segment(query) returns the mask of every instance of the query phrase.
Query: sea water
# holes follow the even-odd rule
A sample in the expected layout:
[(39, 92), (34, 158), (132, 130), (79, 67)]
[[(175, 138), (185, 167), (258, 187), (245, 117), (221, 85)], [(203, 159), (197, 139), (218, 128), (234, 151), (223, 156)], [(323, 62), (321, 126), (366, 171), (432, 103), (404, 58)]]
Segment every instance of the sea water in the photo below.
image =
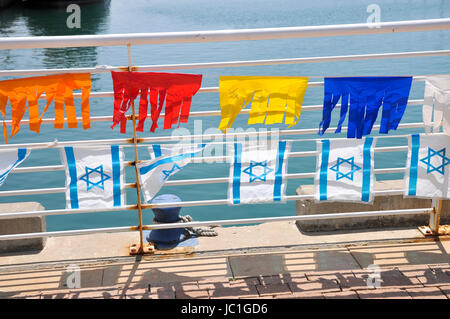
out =
[[(323, 0), (319, 1), (287, 0), (191, 0), (166, 1), (162, 0), (113, 0), (81, 7), (80, 28), (67, 28), (67, 20), (71, 13), (64, 8), (14, 7), (0, 11), (0, 37), (188, 31), (323, 25), (365, 23), (373, 13), (373, 5), (379, 6), (380, 22), (450, 17), (450, 0), (360, 0)], [(235, 42), (132, 46), (132, 65), (174, 64), (223, 61), (292, 58), (449, 49), (450, 31), (431, 31), (393, 34)], [(202, 87), (216, 87), (220, 75), (312, 76), (311, 81), (321, 81), (323, 76), (418, 75), (450, 72), (450, 59), (445, 56), (412, 58), (247, 67), (182, 70), (178, 72), (203, 74)], [(104, 65), (123, 66), (128, 64), (127, 48), (123, 46), (52, 49), (0, 50), (0, 70), (84, 67), (92, 67)], [(232, 206), (223, 205), (183, 208), (181, 214), (189, 214), (196, 220), (212, 220), (295, 215), (295, 201), (284, 204), (267, 204)], [(110, 122), (95, 122), (88, 131), (81, 128), (58, 130), (44, 123), (39, 134), (30, 131), (26, 125), (10, 140), (10, 144), (91, 139), (124, 138), (117, 127), (112, 131)], [(47, 216), (47, 230), (59, 230), (137, 225), (138, 219), (136, 211), (124, 211)], [(21, 189), (65, 187), (65, 175), (63, 171), (11, 174), (1, 191)], [(160, 193), (174, 193), (184, 201), (197, 200), (226, 199), (228, 184), (208, 184), (184, 186), (165, 186)], [(228, 177), (229, 163), (203, 164), (190, 164), (170, 179)], [(27, 201), (39, 201), (47, 209), (58, 209), (66, 207), (64, 193), (39, 195), (0, 197), (0, 203)], [(33, 150), (22, 166), (60, 165), (58, 149)], [(217, 133), (220, 117), (190, 118), (188, 123), (180, 126), (193, 134), (195, 130), (208, 134)], [(219, 110), (219, 93), (201, 93), (193, 98), (191, 111)], [(376, 168), (405, 166), (406, 152), (376, 154)], [(113, 98), (90, 98), (91, 116), (113, 115)], [(315, 158), (289, 158), (288, 173), (314, 172)], [(318, 129), (321, 118), (321, 111), (304, 111), (295, 129)], [(112, 92), (112, 82), (110, 74), (92, 74), (92, 92)], [(304, 105), (322, 104), (323, 88), (307, 88)], [(421, 107), (412, 106), (407, 109), (401, 123), (421, 121)], [(292, 179), (288, 181), (287, 194), (293, 196), (298, 185), (314, 183), (312, 179)], [(173, 131), (158, 128), (155, 133), (149, 133), (149, 120), (143, 133), (138, 133), (139, 137), (171, 135)], [(424, 82), (415, 82), (409, 99), (423, 99)], [(292, 151), (315, 150), (315, 142), (295, 142)], [(248, 130), (247, 115), (240, 115), (232, 127)], [(378, 145), (400, 145), (406, 142), (405, 138), (379, 140)], [(136, 204), (136, 190), (131, 188), (127, 193), (128, 204)], [(402, 174), (377, 175), (377, 179), (402, 179)], [(130, 167), (126, 169), (128, 183), (135, 182), (134, 169)], [(144, 210), (144, 224), (152, 223), (153, 213)], [(134, 160), (133, 149), (126, 147), (127, 160)], [(140, 159), (150, 157), (144, 148), (139, 148)], [(326, 137), (345, 137), (345, 133), (336, 135), (329, 131)], [(399, 130), (391, 134), (407, 134), (414, 130)], [(274, 125), (267, 129), (284, 129), (286, 125)], [(318, 138), (317, 133), (300, 137), (311, 139)], [(129, 124), (126, 137), (132, 137), (132, 128)], [(264, 125), (256, 125), (254, 129), (265, 129)], [(50, 109), (45, 117), (53, 117)]]

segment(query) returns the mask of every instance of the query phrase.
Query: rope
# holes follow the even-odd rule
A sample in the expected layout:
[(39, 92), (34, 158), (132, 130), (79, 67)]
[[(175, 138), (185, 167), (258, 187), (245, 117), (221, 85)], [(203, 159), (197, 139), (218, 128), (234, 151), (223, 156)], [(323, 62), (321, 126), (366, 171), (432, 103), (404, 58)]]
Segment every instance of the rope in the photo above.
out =
[[(189, 232), (194, 234), (198, 236), (204, 236), (209, 237), (218, 236), (218, 234), (213, 228), (209, 227), (186, 227), (186, 228)], [(190, 215), (186, 215), (184, 216), (180, 216), (179, 218), (179, 222), (182, 223), (192, 222), (193, 220), (191, 216)]]
[[(211, 237), (218, 236), (218, 233), (212, 228), (218, 226), (214, 226), (212, 227), (185, 227), (185, 229), (190, 233), (186, 236), (185, 240), (186, 239), (194, 235), (196, 236), (200, 236)], [(179, 216), (179, 219), (177, 223), (186, 223), (194, 221), (190, 215), (186, 215), (184, 216)], [(154, 219), (153, 218), (153, 223), (156, 224), (161, 223)]]

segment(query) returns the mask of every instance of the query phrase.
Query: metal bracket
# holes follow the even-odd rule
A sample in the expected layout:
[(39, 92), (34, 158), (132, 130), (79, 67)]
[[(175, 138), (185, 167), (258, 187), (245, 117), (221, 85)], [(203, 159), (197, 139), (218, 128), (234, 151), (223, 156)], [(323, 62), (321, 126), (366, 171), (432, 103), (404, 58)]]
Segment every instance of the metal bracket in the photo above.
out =
[(130, 255), (148, 254), (152, 254), (155, 252), (155, 248), (153, 244), (149, 243), (143, 245), (143, 249), (140, 248), (142, 247), (138, 244), (134, 244), (130, 245), (129, 250)]
[(433, 231), (429, 226), (421, 226), (419, 227), (419, 231), (425, 236), (437, 236), (450, 235), (450, 225), (441, 225), (438, 230), (437, 232)]
[(440, 225), (440, 217), (443, 207), (443, 200), (435, 200), (434, 198), (432, 202), (433, 206), (433, 212), (430, 213), (429, 224), (428, 226), (420, 226), (419, 231), (425, 236), (431, 236), (450, 235), (450, 225)]

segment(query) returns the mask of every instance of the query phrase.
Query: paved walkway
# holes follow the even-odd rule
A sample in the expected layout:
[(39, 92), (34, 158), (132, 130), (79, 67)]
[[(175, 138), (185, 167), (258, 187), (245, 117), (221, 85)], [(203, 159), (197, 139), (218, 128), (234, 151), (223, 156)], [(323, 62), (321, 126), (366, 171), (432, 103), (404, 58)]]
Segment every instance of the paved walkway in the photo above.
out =
[[(389, 244), (354, 245), (347, 247), (312, 249), (281, 249), (267, 253), (213, 254), (197, 257), (170, 258), (166, 256), (158, 258), (148, 256), (98, 263), (76, 264), (53, 267), (29, 264), (27, 269), (0, 268), (0, 298), (36, 298), (40, 299), (75, 298), (234, 298), (398, 298), (404, 299), (429, 298), (450, 299), (450, 241), (438, 240), (422, 242)], [(76, 285), (81, 288), (69, 288)]]

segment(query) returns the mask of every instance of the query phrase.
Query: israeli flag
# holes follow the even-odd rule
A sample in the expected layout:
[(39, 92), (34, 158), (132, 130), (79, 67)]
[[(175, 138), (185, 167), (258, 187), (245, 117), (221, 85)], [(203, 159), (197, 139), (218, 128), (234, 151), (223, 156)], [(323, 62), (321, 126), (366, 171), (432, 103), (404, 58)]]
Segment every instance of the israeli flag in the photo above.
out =
[(281, 141), (270, 145), (266, 145), (234, 143), (232, 154), (233, 163), (230, 167), (230, 175), (228, 193), (228, 197), (230, 204), (242, 204), (285, 201), (287, 162), (287, 155), (290, 150), (290, 142), (286, 141)]
[(404, 195), (408, 197), (412, 196), (424, 198), (446, 199), (450, 198), (449, 172), (450, 156), (450, 136), (442, 134), (425, 135), (423, 134), (414, 134), (409, 137), (409, 147), (405, 179), (405, 191)]
[(193, 145), (183, 146), (179, 148), (173, 149), (166, 153), (156, 153), (151, 160), (141, 162), (136, 165), (138, 169), (138, 176), (140, 185), (143, 192), (145, 202), (151, 201), (156, 194), (157, 194), (169, 177), (181, 170), (185, 166), (191, 162), (192, 158), (203, 151), (206, 146), (205, 144), (201, 144), (197, 145)]
[(125, 182), (124, 175), (124, 154), (122, 149), (117, 145), (113, 145), (106, 147), (76, 147), (68, 146), (61, 150), (61, 158), (64, 165), (66, 174), (66, 207), (71, 209), (86, 208), (106, 208), (119, 207), (126, 204), (125, 191), (124, 186)]
[(162, 156), (172, 155), (176, 155), (181, 153), (184, 151), (188, 152), (191, 150), (191, 146), (187, 144), (178, 144), (166, 145), (152, 144), (148, 149), (150, 156), (151, 160)]
[(2, 186), (6, 180), (10, 172), (18, 166), (27, 158), (29, 154), (29, 150), (25, 148), (18, 148), (20, 149), (6, 150), (0, 150), (0, 186)]
[(373, 137), (367, 137), (361, 140), (340, 139), (332, 140), (321, 140), (317, 142), (317, 166), (315, 180), (315, 197), (317, 201), (369, 202), (373, 202), (374, 166), (373, 154), (376, 141)]

